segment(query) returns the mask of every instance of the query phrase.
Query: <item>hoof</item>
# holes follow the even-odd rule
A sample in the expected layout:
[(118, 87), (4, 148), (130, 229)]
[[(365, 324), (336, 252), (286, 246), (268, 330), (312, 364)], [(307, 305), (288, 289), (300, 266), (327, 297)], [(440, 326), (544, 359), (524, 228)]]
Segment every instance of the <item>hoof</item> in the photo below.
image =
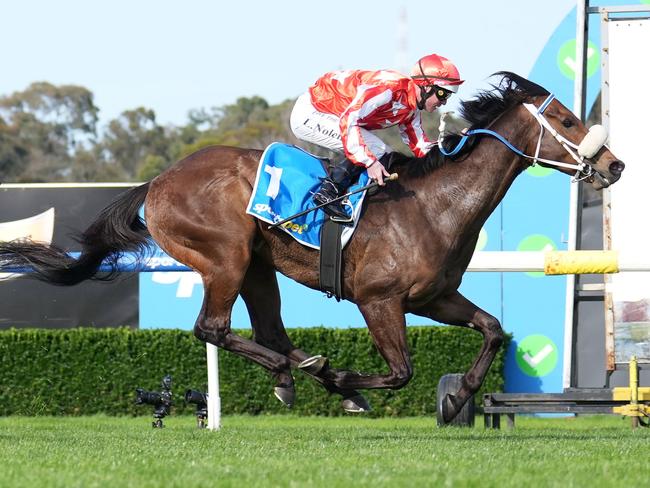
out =
[(316, 355), (306, 359), (297, 365), (298, 368), (307, 373), (311, 375), (316, 375), (322, 371), (328, 364), (328, 359), (320, 355)]
[(442, 403), (442, 414), (443, 420), (445, 424), (450, 423), (456, 416), (458, 412), (454, 403), (454, 398), (451, 394), (447, 394), (444, 399)]
[(292, 408), (295, 398), (295, 389), (292, 387), (275, 387), (274, 392), (275, 396), (284, 404), (289, 408)]
[(342, 401), (342, 406), (345, 411), (349, 413), (356, 413), (368, 412), (372, 409), (369, 404), (365, 398), (362, 395), (358, 394)]

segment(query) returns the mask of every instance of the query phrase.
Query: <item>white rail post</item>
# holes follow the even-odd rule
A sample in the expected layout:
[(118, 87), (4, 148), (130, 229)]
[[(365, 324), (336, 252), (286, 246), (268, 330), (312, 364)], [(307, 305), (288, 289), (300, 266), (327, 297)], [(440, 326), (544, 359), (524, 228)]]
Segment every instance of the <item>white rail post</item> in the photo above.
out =
[(221, 410), (221, 404), (219, 390), (218, 355), (218, 348), (212, 344), (206, 343), (206, 347), (208, 380), (208, 429), (212, 430), (216, 430), (220, 429)]

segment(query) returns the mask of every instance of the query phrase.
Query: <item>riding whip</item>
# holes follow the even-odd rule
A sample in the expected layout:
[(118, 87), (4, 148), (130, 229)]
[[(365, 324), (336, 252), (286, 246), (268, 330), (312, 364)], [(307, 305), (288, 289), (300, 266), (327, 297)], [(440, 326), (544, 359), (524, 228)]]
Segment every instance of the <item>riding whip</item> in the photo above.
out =
[[(379, 186), (376, 180), (369, 184), (331, 200), (295, 214), (270, 225), (266, 229), (270, 229), (281, 225), (296, 218), (304, 215), (335, 202), (342, 200), (354, 194)], [(394, 181), (398, 179), (398, 173), (393, 173), (383, 180), (385, 181)]]

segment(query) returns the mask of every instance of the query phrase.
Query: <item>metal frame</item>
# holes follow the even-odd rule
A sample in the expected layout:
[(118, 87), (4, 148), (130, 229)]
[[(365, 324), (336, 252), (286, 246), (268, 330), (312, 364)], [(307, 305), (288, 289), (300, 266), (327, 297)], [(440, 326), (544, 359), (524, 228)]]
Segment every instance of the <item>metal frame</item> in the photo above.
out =
[[(601, 30), (601, 102), (602, 124), (608, 132), (610, 128), (609, 107), (609, 55), (608, 10), (598, 7), (597, 11), (600, 15), (601, 22), (600, 26)], [(610, 291), (612, 280), (612, 276), (604, 275), (605, 291), (604, 300), (605, 332), (605, 355), (607, 380), (616, 369), (614, 345), (614, 310), (613, 297)], [(603, 249), (612, 250), (611, 225), (611, 190), (607, 187), (603, 192)]]
[(631, 403), (626, 399), (617, 399), (616, 389), (588, 388), (590, 389), (565, 389), (563, 393), (538, 394), (534, 393), (519, 394), (515, 393), (488, 393), (484, 395), (483, 400), (484, 419), (486, 428), (500, 428), (500, 416), (504, 414), (508, 416), (508, 427), (514, 427), (515, 414), (549, 413), (580, 414), (615, 414), (614, 409)]
[(484, 420), (486, 428), (500, 428), (500, 415), (507, 414), (508, 427), (514, 428), (515, 418), (516, 413), (528, 414), (532, 413), (595, 414), (593, 413), (618, 414), (631, 418), (632, 429), (642, 426), (648, 427), (650, 415), (650, 387), (640, 388), (638, 378), (638, 364), (637, 359), (634, 355), (629, 362), (629, 386), (616, 388), (565, 389), (563, 393), (556, 394), (540, 393), (489, 393), (484, 395), (483, 400)]
[[(599, 14), (601, 19), (601, 53), (602, 71), (601, 90), (602, 124), (609, 129), (609, 76), (608, 23), (610, 18), (618, 20), (650, 18), (650, 15), (623, 16), (627, 14), (635, 14), (650, 13), (650, 6), (642, 5), (608, 6), (589, 7), (589, 0), (578, 0), (577, 5), (576, 42), (576, 57), (577, 65), (582, 67), (576, 73), (574, 88), (574, 112), (582, 121), (586, 120), (586, 55), (588, 44), (589, 14)], [(565, 326), (565, 349), (563, 381), (565, 389), (575, 385), (574, 363), (575, 351), (574, 332), (577, 325), (576, 312), (580, 300), (592, 300), (593, 296), (581, 296), (579, 292), (586, 289), (578, 289), (575, 278), (568, 277), (567, 284)], [(610, 292), (604, 293), (606, 368), (606, 385), (608, 385), (610, 376), (616, 369), (614, 342), (613, 298)], [(568, 249), (575, 249), (579, 242), (582, 199), (578, 188), (572, 187), (570, 197), (569, 236)], [(603, 192), (603, 250), (611, 250), (611, 192), (606, 188)], [(609, 290), (611, 281), (611, 275), (604, 275), (604, 289)]]
[[(612, 18), (611, 14), (641, 13), (650, 12), (650, 6), (635, 5), (615, 7), (596, 7), (588, 9), (588, 13), (596, 13), (600, 15), (601, 25), (601, 61), (602, 65), (601, 96), (602, 124), (609, 132), (610, 122), (610, 94), (609, 71), (610, 62), (609, 55), (609, 35), (608, 24), (611, 19), (617, 21), (630, 19), (637, 20), (650, 18), (650, 15), (630, 17), (616, 15)], [(606, 291), (604, 305), (605, 321), (606, 370), (609, 374), (617, 369), (617, 365), (626, 363), (616, 363), (615, 352), (614, 307), (612, 292)], [(603, 196), (603, 249), (612, 250), (611, 225), (611, 191), (605, 188)], [(605, 275), (605, 290), (611, 289), (612, 275)]]

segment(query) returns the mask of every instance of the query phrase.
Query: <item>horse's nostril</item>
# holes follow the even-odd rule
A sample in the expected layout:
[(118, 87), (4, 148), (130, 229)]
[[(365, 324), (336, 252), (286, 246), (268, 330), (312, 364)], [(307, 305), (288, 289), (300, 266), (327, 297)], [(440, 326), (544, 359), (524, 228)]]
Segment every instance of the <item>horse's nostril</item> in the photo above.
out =
[(609, 170), (611, 174), (616, 175), (620, 175), (623, 171), (625, 167), (624, 163), (620, 161), (613, 161), (609, 166)]

